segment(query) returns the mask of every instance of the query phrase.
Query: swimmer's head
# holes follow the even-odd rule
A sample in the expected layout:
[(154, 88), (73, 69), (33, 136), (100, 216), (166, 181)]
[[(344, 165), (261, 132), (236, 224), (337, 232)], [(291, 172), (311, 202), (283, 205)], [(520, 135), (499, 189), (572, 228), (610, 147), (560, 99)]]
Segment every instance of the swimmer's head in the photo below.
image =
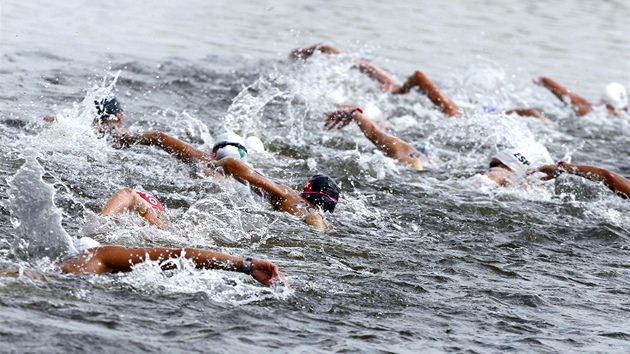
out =
[(603, 103), (612, 108), (616, 111), (626, 110), (628, 105), (628, 99), (626, 90), (624, 86), (616, 82), (614, 82), (607, 85), (601, 99)]
[(315, 175), (309, 179), (301, 194), (301, 196), (313, 204), (321, 208), (325, 211), (332, 213), (337, 205), (339, 196), (339, 188), (333, 179), (325, 175)]
[(245, 145), (247, 149), (250, 153), (260, 153), (265, 151), (265, 148), (263, 142), (258, 137), (254, 136), (250, 136), (245, 139)]
[(526, 156), (524, 152), (514, 149), (507, 149), (499, 152), (491, 158), (490, 164), (490, 168), (497, 167), (502, 164), (517, 175), (520, 176), (524, 176), (528, 168), (531, 168), (531, 160)]
[(89, 237), (82, 237), (82, 238), (75, 240), (74, 243), (75, 248), (80, 252), (87, 249), (92, 248), (98, 247), (101, 245), (97, 241)]
[(99, 101), (94, 101), (97, 111), (98, 118), (102, 121), (113, 120), (117, 120), (116, 114), (123, 112), (120, 102), (114, 97), (106, 97)]
[(244, 141), (240, 135), (231, 132), (228, 132), (218, 135), (212, 150), (212, 156), (215, 160), (219, 160), (226, 157), (234, 157), (241, 160), (246, 160), (247, 156), (247, 149), (244, 145)]

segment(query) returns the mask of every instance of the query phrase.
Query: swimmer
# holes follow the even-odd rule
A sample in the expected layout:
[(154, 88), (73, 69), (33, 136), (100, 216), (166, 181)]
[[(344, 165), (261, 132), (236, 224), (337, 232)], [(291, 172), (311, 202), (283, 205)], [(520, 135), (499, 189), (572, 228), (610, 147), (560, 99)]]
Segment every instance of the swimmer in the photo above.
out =
[[(97, 114), (92, 122), (93, 129), (98, 138), (105, 138), (112, 141), (112, 147), (117, 148), (122, 148), (126, 146), (124, 142), (121, 141), (117, 138), (129, 132), (124, 123), (124, 112), (120, 103), (115, 96), (109, 96), (100, 100), (94, 101), (95, 106), (97, 110)], [(44, 120), (51, 123), (56, 121), (56, 116), (49, 115), (49, 116), (44, 117)]]
[(534, 83), (542, 86), (548, 89), (557, 97), (564, 102), (568, 101), (571, 105), (577, 116), (581, 117), (593, 111), (594, 107), (601, 106), (605, 106), (607, 113), (611, 115), (623, 117), (627, 115), (628, 105), (627, 93), (625, 87), (618, 83), (614, 82), (607, 85), (599, 103), (593, 103), (576, 93), (568, 89), (549, 77), (541, 77), (534, 80)]
[(110, 136), (115, 132), (118, 134), (122, 134), (126, 132), (126, 128), (124, 125), (123, 120), (124, 116), (122, 107), (119, 101), (114, 97), (107, 97), (99, 101), (94, 101), (97, 111), (97, 115), (93, 120), (92, 125), (99, 138), (106, 136)]
[[(445, 93), (426, 75), (420, 71), (416, 71), (401, 85), (397, 79), (389, 73), (370, 62), (365, 60), (356, 60), (354, 67), (371, 78), (377, 81), (381, 90), (395, 94), (405, 94), (411, 91), (414, 87), (418, 88), (418, 92), (426, 96), (441, 112), (450, 117), (461, 116), (463, 112), (456, 103)], [(328, 54), (337, 54), (342, 52), (333, 46), (319, 44), (306, 48), (299, 48), (292, 51), (289, 57), (293, 60), (300, 59), (304, 60), (318, 51)], [(546, 124), (552, 123), (539, 112), (531, 108), (520, 108), (503, 111), (506, 114), (514, 113), (521, 116), (527, 116), (536, 118), (542, 121)]]
[(510, 187), (519, 185), (522, 180), (526, 175), (528, 170), (533, 167), (530, 159), (523, 150), (516, 149), (505, 149), (492, 156), (487, 170), (484, 175), (499, 185), (505, 187)]
[(339, 189), (336, 183), (330, 177), (323, 175), (316, 175), (307, 181), (306, 185), (300, 194), (287, 186), (273, 182), (253, 169), (242, 161), (231, 156), (217, 161), (217, 165), (221, 166), (226, 176), (232, 176), (241, 183), (248, 184), (258, 194), (265, 196), (275, 210), (285, 212), (297, 216), (304, 216), (306, 223), (320, 230), (331, 228), (331, 224), (323, 217), (322, 212), (333, 213), (339, 198)]
[(149, 260), (158, 262), (163, 270), (174, 269), (177, 265), (173, 260), (184, 258), (191, 260), (197, 269), (216, 269), (239, 272), (250, 275), (255, 279), (265, 285), (281, 285), (288, 286), (287, 280), (275, 264), (269, 261), (250, 257), (246, 258), (237, 257), (217, 252), (193, 248), (136, 247), (132, 248), (128, 247), (111, 245), (102, 246), (92, 239), (83, 237), (75, 244), (79, 253), (67, 257), (57, 264), (63, 273), (82, 274), (88, 273), (97, 274), (123, 272), (131, 272), (134, 266)]
[(156, 198), (146, 193), (133, 190), (130, 188), (122, 188), (116, 192), (106, 203), (99, 215), (104, 216), (115, 216), (127, 211), (134, 212), (148, 221), (151, 225), (155, 225), (159, 229), (166, 230), (168, 226), (168, 218), (166, 215), (165, 208), (161, 202)]
[(561, 161), (556, 164), (543, 165), (528, 171), (528, 174), (532, 174), (537, 172), (541, 172), (545, 174), (544, 180), (554, 179), (564, 173), (575, 175), (597, 182), (601, 182), (611, 190), (624, 199), (630, 199), (630, 181), (622, 176), (613, 172), (593, 166), (571, 164)]
[(228, 157), (235, 157), (246, 162), (248, 152), (243, 140), (239, 135), (231, 132), (224, 133), (217, 136), (211, 153), (208, 153), (165, 133), (153, 131), (139, 133), (127, 133), (120, 136), (120, 141), (128, 146), (131, 145), (138, 145), (157, 146), (181, 161), (196, 168), (203, 174), (207, 176), (220, 176), (220, 171), (218, 171), (215, 165), (216, 160)]
[(346, 106), (327, 115), (325, 123), (325, 127), (330, 130), (337, 126), (337, 129), (341, 129), (354, 120), (364, 134), (376, 147), (384, 152), (389, 157), (408, 164), (413, 168), (417, 170), (425, 170), (424, 166), (431, 162), (428, 156), (418, 150), (410, 144), (402, 140), (387, 133), (379, 127), (365, 114), (361, 108), (354, 106)]

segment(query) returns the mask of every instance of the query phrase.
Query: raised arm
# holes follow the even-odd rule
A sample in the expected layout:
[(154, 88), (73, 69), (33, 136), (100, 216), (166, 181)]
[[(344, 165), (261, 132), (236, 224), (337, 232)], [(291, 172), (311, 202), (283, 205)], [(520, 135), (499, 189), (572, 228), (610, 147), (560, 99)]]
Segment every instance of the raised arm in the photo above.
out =
[(300, 59), (304, 60), (310, 57), (316, 52), (320, 52), (326, 54), (338, 54), (342, 52), (333, 46), (321, 44), (317, 44), (306, 48), (299, 48), (292, 50), (289, 56), (290, 60), (296, 60)]
[(380, 88), (384, 91), (388, 91), (396, 94), (401, 93), (401, 87), (397, 80), (390, 74), (370, 62), (363, 60), (356, 60), (354, 67), (371, 78), (379, 82)]
[(541, 77), (533, 82), (540, 85), (548, 89), (553, 94), (562, 101), (565, 102), (565, 99), (568, 97), (577, 115), (580, 116), (586, 115), (592, 111), (592, 104), (588, 100), (581, 96), (569, 90), (565, 87), (560, 84), (556, 81), (548, 77)]
[(452, 117), (461, 115), (461, 111), (455, 102), (442, 91), (433, 81), (420, 71), (417, 71), (408, 78), (401, 88), (399, 93), (408, 93), (413, 86), (418, 86), (437, 107), (445, 114)]
[(330, 130), (337, 126), (339, 130), (354, 120), (367, 138), (388, 156), (401, 162), (410, 164), (414, 168), (420, 170), (424, 169), (423, 164), (429, 161), (427, 157), (412, 146), (403, 140), (386, 133), (375, 124), (360, 108), (350, 106), (331, 113), (326, 118), (325, 126)]
[(533, 171), (542, 172), (548, 175), (543, 179), (548, 179), (556, 177), (562, 173), (567, 173), (579, 176), (594, 181), (603, 183), (611, 190), (623, 198), (626, 199), (630, 198), (630, 181), (620, 175), (604, 169), (592, 166), (584, 165), (574, 165), (562, 161), (555, 165), (542, 165)]
[(219, 269), (247, 273), (260, 282), (267, 285), (271, 285), (277, 281), (283, 284), (288, 285), (284, 276), (272, 262), (258, 259), (246, 259), (216, 252), (193, 248), (164, 248), (160, 247), (148, 248), (131, 248), (120, 246), (102, 246), (83, 251), (79, 256), (62, 261), (59, 265), (63, 272), (75, 274), (90, 273), (101, 274), (107, 272), (128, 272), (132, 270), (134, 265), (150, 260), (159, 262), (162, 269), (172, 269), (176, 267), (175, 263), (169, 260), (182, 257), (192, 260), (196, 267), (200, 269)]

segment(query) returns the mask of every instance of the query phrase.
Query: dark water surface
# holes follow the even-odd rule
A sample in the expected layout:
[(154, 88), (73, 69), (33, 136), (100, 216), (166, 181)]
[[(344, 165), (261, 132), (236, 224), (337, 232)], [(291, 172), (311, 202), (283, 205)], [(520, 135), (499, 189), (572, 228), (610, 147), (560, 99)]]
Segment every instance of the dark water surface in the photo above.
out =
[[(0, 353), (134, 352), (396, 352), (630, 352), (630, 204), (598, 184), (567, 176), (545, 183), (532, 180), (527, 188), (497, 189), (480, 176), (494, 151), (524, 145), (543, 163), (561, 160), (597, 165), (630, 177), (630, 122), (597, 113), (578, 119), (548, 92), (530, 83), (533, 76), (550, 75), (594, 101), (610, 80), (630, 86), (630, 24), (627, 1), (546, 1), (364, 2), (289, 1), (260, 4), (255, 2), (195, 1), (131, 4), (120, 2), (66, 1), (52, 5), (39, 1), (1, 3), (0, 116)], [(271, 211), (266, 203), (237, 182), (223, 183), (198, 177), (189, 168), (157, 149), (143, 147), (115, 150), (91, 134), (92, 101), (111, 88), (123, 103), (127, 123), (133, 130), (161, 130), (209, 150), (215, 136), (226, 129), (262, 138), (269, 152), (249, 157), (259, 171), (298, 190), (315, 173), (327, 173), (340, 183), (343, 195), (335, 213), (336, 229), (319, 233), (295, 217)], [(242, 256), (264, 257), (277, 263), (293, 285), (292, 290), (268, 288), (241, 274), (196, 270), (183, 261), (179, 270), (163, 272), (154, 264), (143, 264), (127, 275), (65, 276), (54, 270), (53, 261), (68, 250), (68, 241), (87, 234), (103, 243), (202, 247)], [(391, 132), (410, 142), (433, 141), (444, 163), (427, 172), (416, 172), (378, 153), (355, 126), (329, 132), (323, 129), (324, 115), (342, 102), (374, 103), (386, 114)], [(402, 79), (419, 68), (435, 79), (467, 112), (461, 119), (447, 119), (432, 108), (424, 97), (396, 97), (380, 92), (375, 84), (350, 68), (354, 58), (369, 58)], [(172, 231), (158, 231), (127, 215), (115, 220), (98, 219), (97, 214), (109, 196), (120, 187), (142, 188), (162, 199), (174, 221)], [(292, 48), (323, 41), (339, 46), (345, 54), (331, 58), (317, 56), (305, 63), (291, 63), (285, 58)], [(482, 112), (483, 104), (501, 108), (534, 106), (556, 123), (551, 127), (534, 120)], [(40, 117), (55, 113), (60, 121), (49, 126)]]

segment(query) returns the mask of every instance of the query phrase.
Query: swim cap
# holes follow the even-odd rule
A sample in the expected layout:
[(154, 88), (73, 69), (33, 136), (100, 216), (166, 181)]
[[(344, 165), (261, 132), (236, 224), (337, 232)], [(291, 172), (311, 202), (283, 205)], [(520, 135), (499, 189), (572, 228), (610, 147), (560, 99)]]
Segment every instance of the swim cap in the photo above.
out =
[(94, 101), (99, 119), (104, 120), (114, 120), (118, 119), (114, 116), (117, 114), (123, 112), (121, 105), (118, 100), (114, 97), (108, 98), (107, 97), (99, 101)]
[(624, 86), (616, 82), (614, 82), (607, 85), (601, 99), (603, 103), (614, 108), (616, 110), (621, 110), (626, 108), (628, 104), (627, 92)]
[(339, 194), (339, 189), (336, 183), (329, 177), (325, 175), (315, 175), (309, 179), (301, 194), (301, 196), (313, 204), (331, 213), (333, 212), (338, 202)]
[(524, 176), (527, 169), (531, 167), (530, 159), (521, 151), (513, 149), (507, 149), (499, 152), (491, 158), (496, 159), (511, 169), (515, 173), (520, 176)]
[(226, 157), (234, 157), (242, 160), (246, 160), (247, 154), (247, 150), (245, 146), (242, 138), (237, 134), (229, 132), (218, 135), (212, 150), (212, 156), (215, 160), (219, 160)]
[(245, 145), (248, 151), (250, 152), (257, 153), (264, 152), (265, 148), (263, 143), (258, 137), (254, 136), (250, 136), (245, 139)]
[(75, 240), (74, 243), (75, 248), (80, 252), (87, 249), (92, 248), (98, 247), (101, 245), (97, 241), (89, 237), (82, 237), (82, 238)]

